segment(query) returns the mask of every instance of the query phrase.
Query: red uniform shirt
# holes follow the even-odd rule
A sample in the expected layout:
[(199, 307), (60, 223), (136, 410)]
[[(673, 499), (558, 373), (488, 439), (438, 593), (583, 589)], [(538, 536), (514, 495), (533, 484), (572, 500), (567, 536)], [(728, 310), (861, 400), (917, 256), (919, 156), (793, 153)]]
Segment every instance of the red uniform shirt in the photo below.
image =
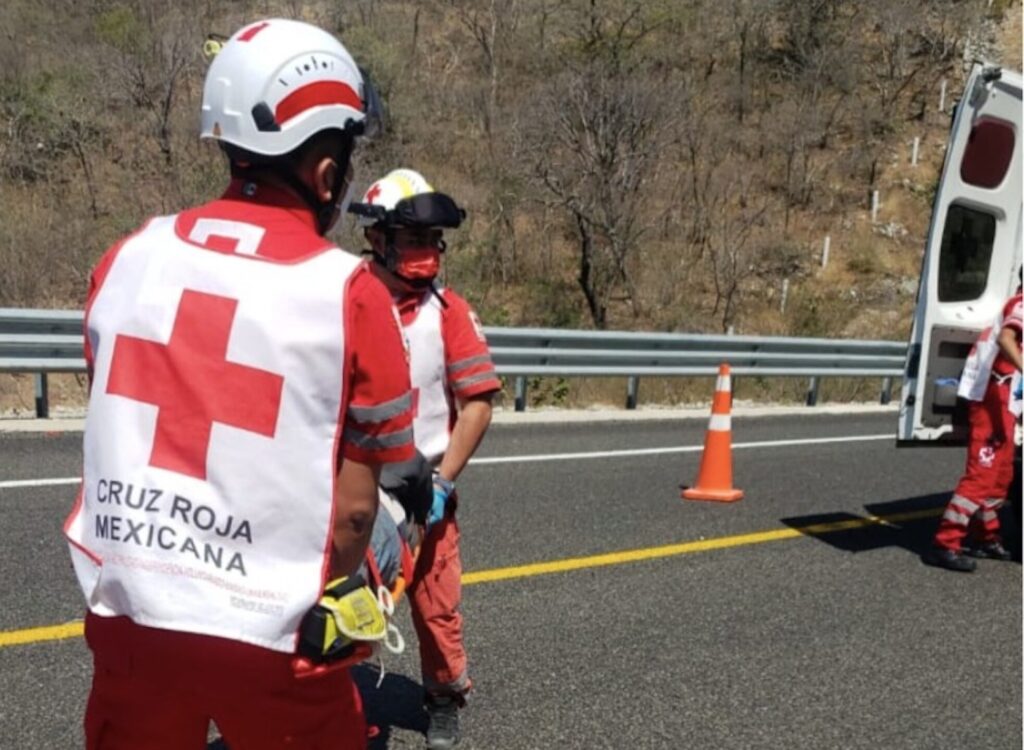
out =
[[(376, 464), (409, 460), (413, 457), (412, 416), (407, 354), (389, 293), (364, 265), (352, 277), (345, 300), (346, 360), (344, 364), (348, 401), (344, 407), (345, 419), (341, 455), (356, 461)], [(248, 254), (281, 262), (301, 259), (334, 244), (316, 233), (313, 214), (295, 195), (277, 188), (234, 180), (222, 198), (180, 213), (175, 229), (181, 238), (190, 237), (197, 220), (237, 222), (257, 228), (244, 239), (210, 233), (202, 245), (215, 252)], [(125, 239), (107, 250), (92, 273), (86, 305), (86, 320), (96, 293)], [(92, 371), (93, 355), (86, 337), (85, 354), (88, 370)]]

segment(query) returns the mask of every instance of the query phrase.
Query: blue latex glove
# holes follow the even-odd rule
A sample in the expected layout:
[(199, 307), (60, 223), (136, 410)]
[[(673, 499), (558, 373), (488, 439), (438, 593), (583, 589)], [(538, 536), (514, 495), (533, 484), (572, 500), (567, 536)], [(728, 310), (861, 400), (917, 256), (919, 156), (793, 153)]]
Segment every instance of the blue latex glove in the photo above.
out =
[(426, 519), (426, 529), (428, 533), (432, 526), (439, 522), (444, 516), (448, 499), (454, 491), (455, 487), (454, 483), (444, 478), (439, 475), (435, 475), (433, 479), (433, 499), (431, 508)]

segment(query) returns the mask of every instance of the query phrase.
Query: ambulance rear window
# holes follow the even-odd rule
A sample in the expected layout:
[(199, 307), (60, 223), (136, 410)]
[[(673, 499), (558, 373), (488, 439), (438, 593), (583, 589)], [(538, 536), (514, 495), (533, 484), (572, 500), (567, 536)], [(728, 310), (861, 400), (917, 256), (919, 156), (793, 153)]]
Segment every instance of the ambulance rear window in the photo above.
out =
[(941, 302), (957, 302), (978, 299), (983, 293), (987, 284), (995, 234), (996, 221), (994, 216), (976, 209), (954, 204), (948, 209), (943, 233), (939, 259), (938, 297)]
[(1013, 128), (1009, 123), (989, 118), (983, 118), (973, 125), (965, 150), (960, 169), (961, 178), (965, 183), (978, 187), (991, 189), (1000, 185), (1007, 174), (1014, 151), (1015, 135)]

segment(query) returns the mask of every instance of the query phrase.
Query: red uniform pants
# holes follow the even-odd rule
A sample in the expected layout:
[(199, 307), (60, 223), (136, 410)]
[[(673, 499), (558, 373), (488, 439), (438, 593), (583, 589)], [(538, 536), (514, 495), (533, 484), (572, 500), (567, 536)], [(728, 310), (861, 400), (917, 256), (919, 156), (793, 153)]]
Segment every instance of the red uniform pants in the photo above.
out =
[(997, 510), (1006, 497), (1013, 475), (1013, 454), (1014, 416), (1008, 411), (1009, 393), (1009, 382), (1000, 383), (994, 379), (989, 382), (982, 402), (969, 402), (968, 413), (970, 428), (966, 468), (942, 517), (935, 539), (936, 546), (958, 552), (973, 521), (979, 540), (983, 542), (999, 541), (999, 523)]
[(412, 583), (409, 589), (412, 619), (418, 637), (423, 683), (428, 692), (437, 695), (449, 695), (463, 700), (471, 685), (467, 670), (467, 658), (463, 642), (463, 618), (460, 610), (462, 565), (459, 548), (460, 531), (454, 514), (454, 502), (443, 519), (433, 526), (423, 542)]
[(359, 695), (346, 669), (304, 679), (294, 677), (290, 655), (226, 639), (143, 627), (125, 617), (105, 618), (87, 614), (85, 634), (94, 656), (94, 675), (85, 718), (86, 749), (96, 750), (206, 750), (209, 721), (214, 721), (231, 750), (276, 750), (290, 747), (299, 750), (363, 750), (366, 746), (367, 732)]

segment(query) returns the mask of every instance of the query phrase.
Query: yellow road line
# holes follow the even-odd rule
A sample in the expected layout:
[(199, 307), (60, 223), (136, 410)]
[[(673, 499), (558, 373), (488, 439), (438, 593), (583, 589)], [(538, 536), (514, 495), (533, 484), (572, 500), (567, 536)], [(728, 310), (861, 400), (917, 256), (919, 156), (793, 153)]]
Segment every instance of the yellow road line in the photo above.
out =
[(63, 624), (10, 631), (0, 631), (0, 648), (10, 646), (73, 638), (83, 635), (84, 625), (80, 620)]
[(895, 514), (882, 517), (871, 516), (863, 518), (816, 524), (804, 527), (779, 529), (742, 535), (715, 538), (651, 548), (645, 548), (598, 555), (480, 571), (463, 575), (461, 582), (465, 585), (528, 577), (575, 570), (636, 562), (685, 554), (784, 540), (806, 535), (812, 536), (873, 526), (890, 524), (940, 515), (943, 509), (939, 508)]
[[(921, 519), (941, 515), (942, 507), (877, 517), (875, 516), (809, 525), (804, 527), (778, 529), (747, 534), (722, 537), (657, 547), (636, 549), (585, 557), (571, 558), (527, 565), (507, 567), (467, 573), (461, 578), (464, 585), (492, 582), (598, 567), (624, 564), (687, 554), (783, 540), (807, 535), (813, 536)], [(83, 635), (83, 622), (76, 621), (58, 625), (0, 632), (0, 648), (11, 646), (74, 638)]]

